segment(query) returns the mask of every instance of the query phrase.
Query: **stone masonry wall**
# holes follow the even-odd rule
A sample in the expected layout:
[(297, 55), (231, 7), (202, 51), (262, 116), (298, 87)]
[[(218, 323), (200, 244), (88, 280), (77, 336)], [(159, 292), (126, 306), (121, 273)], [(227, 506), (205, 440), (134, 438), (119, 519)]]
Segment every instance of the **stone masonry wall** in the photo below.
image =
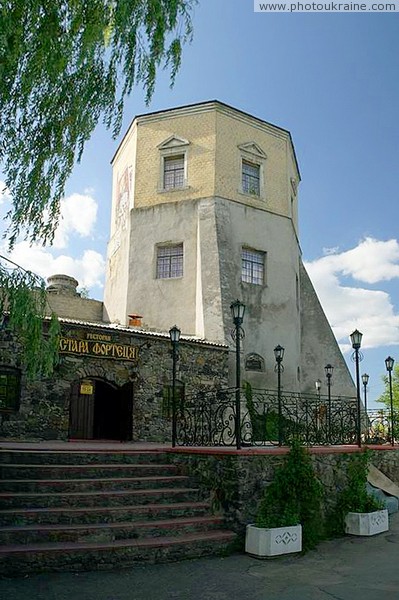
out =
[[(210, 490), (214, 511), (223, 510), (228, 524), (238, 532), (243, 533), (247, 524), (254, 522), (261, 497), (264, 489), (273, 480), (275, 471), (285, 460), (285, 454), (249, 454), (242, 451), (216, 454), (215, 449), (212, 454), (188, 454), (180, 452), (172, 454), (172, 461), (183, 466), (188, 473), (194, 476), (204, 490)], [(352, 452), (340, 452), (336, 449), (330, 453), (325, 450), (321, 453), (314, 452), (311, 456), (315, 471), (324, 488), (323, 506), (325, 510), (335, 505), (338, 493), (345, 487), (347, 479), (347, 467), (350, 456), (359, 450), (354, 447)], [(371, 451), (371, 463), (378, 468), (394, 482), (399, 485), (399, 449), (383, 448)]]
[[(136, 346), (138, 350), (138, 360), (134, 362), (118, 359), (70, 354), (61, 354), (59, 364), (51, 378), (27, 382), (19, 358), (18, 345), (8, 333), (0, 338), (0, 365), (19, 367), (22, 373), (21, 405), (17, 413), (0, 415), (0, 438), (26, 439), (67, 439), (68, 435), (71, 386), (81, 379), (99, 378), (115, 386), (122, 386), (129, 382), (133, 382), (133, 441), (144, 441), (171, 442), (171, 419), (163, 414), (162, 407), (165, 386), (171, 385), (172, 355), (170, 340), (165, 337), (112, 330), (113, 343)], [(177, 378), (184, 386), (186, 395), (200, 390), (227, 386), (227, 348), (181, 340), (179, 344), (177, 371)], [(109, 333), (110, 330), (95, 329), (100, 333)], [(68, 326), (69, 334), (74, 327)]]

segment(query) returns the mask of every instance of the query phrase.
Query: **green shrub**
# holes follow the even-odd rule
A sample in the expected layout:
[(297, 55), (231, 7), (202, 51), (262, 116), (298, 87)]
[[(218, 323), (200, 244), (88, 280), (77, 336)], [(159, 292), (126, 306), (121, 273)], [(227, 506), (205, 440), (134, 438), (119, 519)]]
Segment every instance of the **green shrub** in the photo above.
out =
[(269, 528), (293, 525), (300, 523), (302, 527), (303, 549), (309, 549), (315, 546), (323, 534), (323, 523), (321, 507), (322, 493), (322, 486), (314, 472), (309, 452), (295, 439), (291, 445), (290, 451), (282, 466), (276, 470), (273, 482), (265, 489), (263, 497), (260, 503), (256, 522), (256, 526)]
[(384, 508), (383, 503), (367, 492), (366, 486), (367, 482), (368, 467), (370, 459), (370, 454), (367, 451), (350, 456), (348, 462), (346, 487), (339, 493), (336, 506), (329, 518), (329, 533), (333, 535), (342, 535), (345, 531), (345, 517), (348, 512), (354, 512), (361, 513), (372, 512)]

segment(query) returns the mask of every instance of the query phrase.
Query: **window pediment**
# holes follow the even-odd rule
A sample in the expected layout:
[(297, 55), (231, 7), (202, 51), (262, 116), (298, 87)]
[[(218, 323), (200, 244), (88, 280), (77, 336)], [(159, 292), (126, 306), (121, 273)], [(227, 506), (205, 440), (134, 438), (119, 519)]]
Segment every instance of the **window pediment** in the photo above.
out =
[(160, 144), (157, 146), (159, 150), (166, 150), (180, 148), (184, 147), (189, 145), (191, 143), (189, 141), (176, 135), (172, 135), (165, 140)]
[(242, 144), (238, 146), (239, 150), (242, 152), (249, 154), (258, 158), (259, 159), (265, 159), (268, 157), (267, 156), (260, 146), (257, 143), (253, 142), (247, 142), (249, 143)]

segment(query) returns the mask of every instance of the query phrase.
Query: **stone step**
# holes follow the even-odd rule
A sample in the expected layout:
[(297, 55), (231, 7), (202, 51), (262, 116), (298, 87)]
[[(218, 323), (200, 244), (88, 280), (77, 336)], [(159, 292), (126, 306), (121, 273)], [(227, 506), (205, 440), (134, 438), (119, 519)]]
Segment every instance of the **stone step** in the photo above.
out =
[(136, 489), (184, 486), (189, 483), (189, 477), (180, 475), (171, 475), (161, 476), (157, 475), (155, 476), (133, 477), (114, 477), (87, 479), (80, 478), (74, 479), (9, 479), (0, 480), (0, 496), (3, 491), (16, 493), (35, 494), (63, 493), (74, 492), (79, 493), (100, 490), (108, 491), (117, 490), (127, 490)]
[(72, 506), (76, 507), (83, 506), (115, 506), (127, 504), (144, 504), (158, 502), (175, 502), (194, 501), (198, 499), (199, 490), (196, 488), (181, 487), (175, 488), (166, 488), (125, 490), (95, 491), (56, 493), (40, 493), (0, 492), (0, 509), (9, 508), (22, 508), (27, 507), (34, 508), (63, 507)]
[(223, 527), (223, 518), (219, 516), (199, 516), (188, 517), (183, 517), (160, 520), (154, 519), (106, 523), (63, 525), (59, 524), (42, 524), (18, 526), (10, 526), (0, 527), (0, 545), (30, 544), (56, 542), (80, 542), (84, 541), (95, 542), (104, 542), (125, 539), (134, 539), (147, 537), (172, 536), (199, 531), (207, 531)]
[(168, 463), (169, 459), (169, 455), (165, 452), (161, 451), (121, 450), (119, 452), (110, 450), (80, 451), (74, 451), (68, 450), (64, 451), (22, 450), (3, 450), (0, 450), (0, 463), (13, 464), (31, 464), (64, 465), (68, 464), (75, 465), (83, 465), (101, 463), (106, 464), (110, 463), (129, 464), (152, 463)]
[(123, 477), (134, 477), (162, 475), (160, 476), (177, 474), (180, 472), (177, 465), (157, 463), (138, 463), (134, 464), (120, 463), (95, 463), (83, 465), (69, 464), (50, 465), (40, 464), (30, 464), (0, 463), (0, 477), (3, 479), (60, 479), (65, 477), (74, 479), (81, 478), (85, 479), (92, 478), (99, 478), (116, 476)]
[(20, 525), (37, 524), (89, 524), (127, 521), (135, 521), (145, 519), (167, 519), (184, 516), (202, 516), (210, 512), (210, 504), (206, 501), (198, 501), (194, 502), (150, 503), (144, 505), (106, 506), (95, 507), (81, 506), (76, 508), (70, 507), (36, 508), (25, 508), (0, 510), (0, 525), (5, 526), (16, 524)]
[(34, 451), (4, 451), (0, 452), (0, 575), (17, 576), (44, 571), (73, 571), (120, 568), (141, 561), (158, 562), (225, 552), (235, 537), (234, 532), (224, 531), (222, 517), (210, 515), (210, 503), (202, 498), (203, 494), (177, 466), (170, 463), (170, 456), (166, 452), (148, 451)]
[(187, 533), (174, 537), (161, 537), (153, 538), (116, 540), (111, 542), (84, 542), (74, 543), (70, 542), (22, 545), (5, 545), (0, 547), (0, 574), (6, 576), (19, 576), (30, 573), (36, 573), (46, 571), (81, 571), (97, 569), (112, 569), (125, 567), (137, 562), (164, 562), (226, 552), (236, 536), (232, 531), (208, 531), (204, 532)]

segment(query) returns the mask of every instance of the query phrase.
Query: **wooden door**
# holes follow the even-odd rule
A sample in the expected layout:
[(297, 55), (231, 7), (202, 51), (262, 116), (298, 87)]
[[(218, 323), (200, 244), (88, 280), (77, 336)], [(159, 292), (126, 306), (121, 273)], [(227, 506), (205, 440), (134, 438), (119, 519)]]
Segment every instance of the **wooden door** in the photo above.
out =
[(93, 394), (80, 394), (80, 388), (81, 382), (79, 381), (71, 385), (70, 408), (70, 415), (69, 438), (80, 439), (93, 439), (94, 407), (94, 384), (93, 386)]

